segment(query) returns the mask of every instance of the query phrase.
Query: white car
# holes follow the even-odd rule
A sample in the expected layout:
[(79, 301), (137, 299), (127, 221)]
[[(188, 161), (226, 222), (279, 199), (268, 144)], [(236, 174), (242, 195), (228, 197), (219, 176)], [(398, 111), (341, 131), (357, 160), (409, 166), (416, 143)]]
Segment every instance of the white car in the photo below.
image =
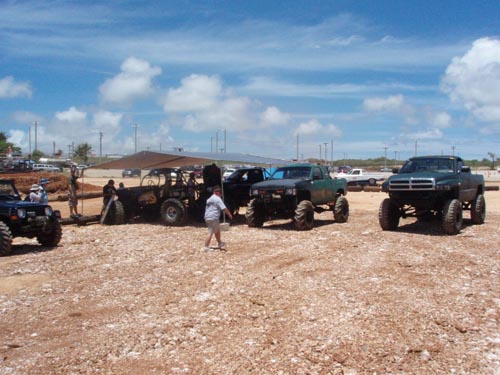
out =
[(41, 171), (56, 172), (60, 172), (61, 170), (61, 168), (57, 166), (50, 164), (34, 164), (32, 169), (34, 170), (32, 171)]

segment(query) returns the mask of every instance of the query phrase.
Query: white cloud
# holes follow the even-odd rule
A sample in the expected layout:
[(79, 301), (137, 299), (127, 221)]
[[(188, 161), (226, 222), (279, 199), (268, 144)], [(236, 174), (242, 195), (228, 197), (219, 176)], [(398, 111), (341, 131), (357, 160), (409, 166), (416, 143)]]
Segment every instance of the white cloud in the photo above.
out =
[(340, 129), (334, 124), (323, 125), (316, 119), (312, 119), (306, 122), (300, 123), (296, 130), (295, 129), (294, 135), (302, 135), (307, 136), (320, 135), (318, 134), (325, 135), (335, 137), (340, 137), (342, 133)]
[(125, 60), (121, 66), (121, 73), (112, 78), (105, 81), (99, 88), (102, 100), (108, 103), (122, 105), (129, 104), (135, 100), (145, 98), (149, 96), (154, 92), (153, 83), (153, 78), (161, 73), (161, 68), (157, 67), (152, 67), (147, 61), (132, 57)]
[(28, 125), (33, 123), (34, 121), (39, 120), (39, 116), (33, 113), (26, 111), (17, 111), (12, 114), (12, 118), (15, 122)]
[(500, 120), (500, 40), (489, 38), (482, 38), (475, 41), (470, 49), (464, 56), (453, 58), (451, 63), (447, 68), (444, 76), (441, 82), (441, 87), (444, 92), (448, 93), (453, 101), (460, 103), (478, 119), (484, 121), (492, 122)]
[(435, 113), (431, 113), (429, 117), (430, 117), (429, 120), (432, 125), (439, 129), (449, 128), (451, 125), (452, 119), (450, 115), (446, 112), (439, 112)]
[(384, 98), (377, 97), (373, 98), (369, 98), (365, 99), (363, 105), (365, 110), (371, 112), (398, 112), (402, 111), (405, 107), (404, 95), (398, 94), (400, 95), (395, 95)]
[(30, 84), (26, 82), (16, 82), (12, 76), (7, 76), (0, 80), (0, 99), (3, 98), (28, 97), (29, 99), (32, 95), (32, 89)]
[(289, 114), (281, 112), (277, 107), (271, 106), (266, 109), (261, 115), (262, 122), (267, 125), (283, 125), (287, 124), (290, 120), (291, 116)]
[(55, 116), (58, 121), (74, 124), (80, 124), (85, 123), (87, 117), (87, 113), (78, 110), (74, 107), (70, 107), (67, 111), (60, 112), (56, 112)]
[(209, 110), (214, 107), (222, 95), (222, 85), (219, 78), (215, 76), (196, 75), (194, 74), (181, 80), (181, 87), (174, 89), (169, 89), (167, 95), (164, 105), (164, 110), (167, 112), (185, 112)]
[(7, 138), (7, 141), (12, 143), (15, 145), (20, 145), (24, 143), (26, 138), (26, 132), (25, 132), (21, 130), (9, 130), (9, 134)]
[(219, 77), (202, 75), (192, 75), (181, 80), (181, 87), (169, 89), (166, 96), (163, 107), (166, 113), (173, 116), (184, 115), (182, 125), (185, 130), (193, 132), (199, 132), (225, 128), (224, 129), (235, 131), (244, 131), (250, 129), (281, 125), (286, 124), (290, 117), (288, 114), (281, 112), (277, 107), (270, 107), (262, 110), (260, 103), (247, 97), (236, 95), (231, 89), (225, 89)]
[(427, 128), (429, 129), (424, 129), (417, 131), (410, 132), (402, 135), (401, 139), (414, 140), (422, 141), (423, 140), (435, 140), (443, 138), (443, 134), (442, 130), (435, 128)]
[(123, 117), (122, 113), (115, 113), (101, 110), (97, 112), (93, 115), (93, 120), (94, 128), (109, 133), (115, 133), (120, 130), (120, 123)]

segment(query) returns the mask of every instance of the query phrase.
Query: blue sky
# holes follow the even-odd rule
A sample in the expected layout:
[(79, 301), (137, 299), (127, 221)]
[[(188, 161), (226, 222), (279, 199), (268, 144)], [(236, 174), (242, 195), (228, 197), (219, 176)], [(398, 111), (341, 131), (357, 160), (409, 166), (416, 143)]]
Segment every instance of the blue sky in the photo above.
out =
[(299, 157), (319, 157), (321, 144), (323, 158), (327, 142), (327, 157), (336, 159), (377, 157), (385, 155), (404, 159), (417, 154), (458, 154), (468, 159), (488, 157), (488, 151), (500, 155), (500, 7), (497, 1), (362, 1), (102, 1), (7, 1), (0, 2), (0, 129), (6, 132), (10, 140), (28, 151), (30, 125), (34, 149), (34, 121), (37, 121), (37, 146), (44, 152), (51, 153), (54, 147), (67, 153), (69, 144), (91, 143), (95, 153), (99, 154), (102, 131), (102, 154), (133, 153), (136, 145), (134, 127), (137, 123), (137, 149), (170, 151), (176, 146), (191, 151), (215, 151), (216, 137), (221, 148), (225, 129), (227, 152), (240, 152), (287, 159), (297, 157), (297, 137)]

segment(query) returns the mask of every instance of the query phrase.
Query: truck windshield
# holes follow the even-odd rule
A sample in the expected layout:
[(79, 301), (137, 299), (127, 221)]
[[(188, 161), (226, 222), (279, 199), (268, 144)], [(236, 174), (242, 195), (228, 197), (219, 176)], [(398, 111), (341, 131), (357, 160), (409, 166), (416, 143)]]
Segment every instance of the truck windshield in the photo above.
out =
[(311, 167), (288, 167), (280, 168), (275, 171), (271, 177), (272, 180), (291, 179), (305, 179), (310, 178)]
[(454, 163), (453, 159), (437, 158), (423, 158), (421, 159), (415, 159), (407, 161), (404, 165), (400, 171), (400, 173), (430, 172), (445, 173), (452, 173), (454, 170)]

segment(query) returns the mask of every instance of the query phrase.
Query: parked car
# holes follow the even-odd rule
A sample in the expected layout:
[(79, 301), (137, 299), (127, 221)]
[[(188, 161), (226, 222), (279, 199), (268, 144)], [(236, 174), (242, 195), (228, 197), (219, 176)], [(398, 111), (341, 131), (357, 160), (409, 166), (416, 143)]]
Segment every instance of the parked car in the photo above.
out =
[(60, 172), (63, 170), (59, 167), (51, 164), (34, 164), (32, 170), (35, 171), (43, 171), (56, 172)]
[(140, 177), (141, 175), (141, 169), (126, 169), (122, 171), (122, 176), (123, 178), (128, 177), (132, 177), (136, 176)]

